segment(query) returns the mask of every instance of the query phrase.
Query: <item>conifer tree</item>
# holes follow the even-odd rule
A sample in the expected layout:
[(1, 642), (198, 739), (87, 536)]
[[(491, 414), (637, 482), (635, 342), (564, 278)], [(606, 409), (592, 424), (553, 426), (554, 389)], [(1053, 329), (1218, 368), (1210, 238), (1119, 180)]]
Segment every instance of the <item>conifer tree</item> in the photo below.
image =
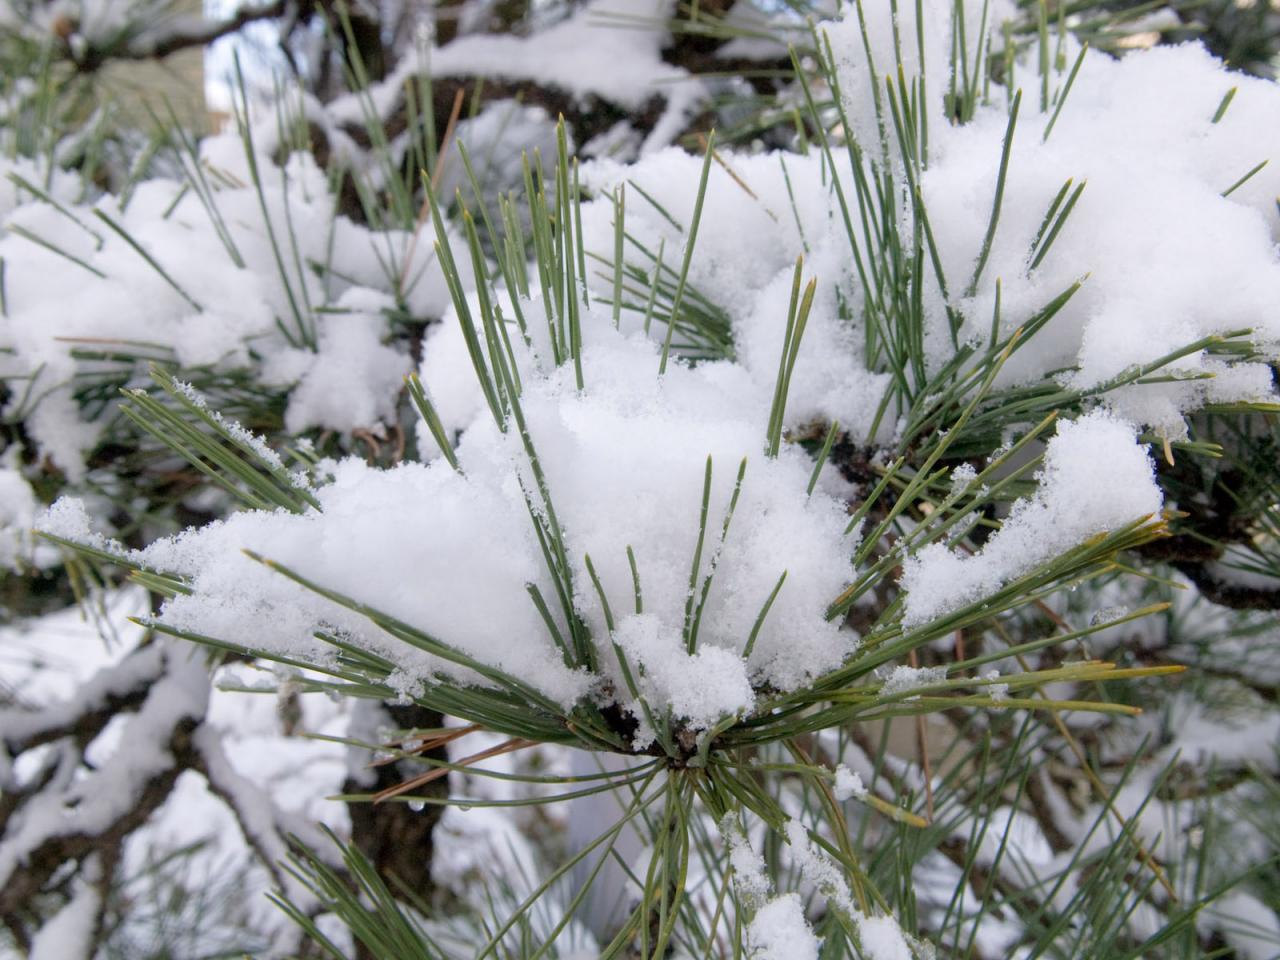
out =
[[(1276, 455), (1280, 280), (1280, 92), (1267, 73), (1267, 7), (1237, 45), (1206, 10), (1042, 3), (440, 3), (419, 23), (411, 6), (267, 5), (191, 21), (156, 3), (60, 7), (6, 0), (0, 114), (0, 374), (5, 392), (0, 549), (9, 637), (74, 600), (109, 630), (135, 630), (101, 669), (53, 696), (23, 664), (0, 671), (0, 915), (14, 956), (639, 957), (1273, 957), (1279, 949), (1280, 494)], [(228, 80), (229, 128), (203, 136), (163, 109), (143, 131), (111, 110), (103, 66), (198, 46), (272, 23), (277, 74), (241, 45)], [(326, 783), (332, 819), (261, 767), (269, 750), (300, 757), (296, 739), (246, 740), (219, 704), (273, 694), (282, 731), (315, 733), (354, 761)], [(182, 877), (201, 852), (162, 834), (195, 781), (238, 828), (250, 873)]]

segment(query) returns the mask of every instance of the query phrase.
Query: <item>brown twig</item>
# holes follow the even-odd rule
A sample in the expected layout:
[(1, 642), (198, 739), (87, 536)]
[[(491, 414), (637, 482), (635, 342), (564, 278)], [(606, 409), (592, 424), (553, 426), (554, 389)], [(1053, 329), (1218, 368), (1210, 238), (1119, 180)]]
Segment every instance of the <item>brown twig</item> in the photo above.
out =
[[(927, 739), (926, 718), (924, 714), (917, 714), (915, 719), (917, 746), (925, 787), (926, 809), (929, 821), (933, 821), (935, 817), (931, 762)], [(912, 649), (908, 654), (908, 661), (911, 668), (919, 669), (919, 660), (916, 649)]]
[[(435, 168), (431, 174), (431, 187), (433, 191), (437, 188), (443, 167), (443, 161), (452, 142), (464, 99), (464, 90), (460, 87), (456, 92), (439, 150), (437, 154)], [(404, 295), (404, 287), (413, 259), (420, 234), (430, 215), (430, 202), (428, 197), (424, 197), (406, 253), (398, 281), (397, 294), (401, 299)]]
[(486, 759), (524, 749), (536, 745), (536, 741), (519, 738), (512, 738), (496, 746), (479, 752), (459, 760), (449, 766), (437, 767), (422, 774), (373, 795), (373, 803), (380, 803), (418, 788), (446, 776), (453, 767), (464, 767)]
[(428, 752), (455, 741), (471, 733), (484, 729), (480, 724), (471, 724), (431, 738), (423, 741), (415, 747), (404, 749), (403, 744), (414, 738), (408, 737), (398, 740), (389, 741), (385, 748), (394, 749), (397, 745), (402, 748), (394, 755), (382, 758), (371, 762), (367, 767), (374, 768), (396, 762), (407, 756), (418, 755)]

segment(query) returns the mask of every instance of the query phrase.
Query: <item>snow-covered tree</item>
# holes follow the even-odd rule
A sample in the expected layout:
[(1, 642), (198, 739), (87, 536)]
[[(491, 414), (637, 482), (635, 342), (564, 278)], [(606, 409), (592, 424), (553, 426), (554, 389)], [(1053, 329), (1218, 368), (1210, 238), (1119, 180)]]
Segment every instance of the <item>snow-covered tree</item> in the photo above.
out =
[[(1280, 518), (1275, 367), (1280, 351), (1280, 90), (1184, 40), (1193, 12), (1043, 3), (588, 3), (284, 4), (186, 20), (153, 3), (6, 3), (0, 55), (16, 66), (0, 95), (0, 372), (6, 390), (0, 537), (10, 642), (32, 652), (67, 634), (73, 596), (115, 644), (59, 671), (45, 648), (5, 666), (0, 736), (0, 917), (17, 956), (711, 957), (1274, 957), (1279, 948)], [(230, 129), (202, 137), (170, 118), (138, 132), (93, 96), (100, 65), (200, 45), (258, 22), (274, 25), (276, 74), (243, 45), (229, 77)]]

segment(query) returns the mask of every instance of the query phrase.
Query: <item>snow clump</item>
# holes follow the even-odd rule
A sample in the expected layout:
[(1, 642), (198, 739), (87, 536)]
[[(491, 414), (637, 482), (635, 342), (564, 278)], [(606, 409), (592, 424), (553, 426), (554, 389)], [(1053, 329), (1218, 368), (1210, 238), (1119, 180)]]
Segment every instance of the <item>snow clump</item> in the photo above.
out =
[(977, 554), (970, 556), (937, 542), (924, 548), (904, 562), (901, 584), (907, 594), (903, 621), (908, 627), (921, 625), (993, 593), (1023, 573), (1100, 533), (1112, 532), (1142, 518), (1157, 515), (1163, 502), (1147, 450), (1134, 439), (1132, 428), (1103, 411), (1061, 423), (1047, 445), (1037, 491), (1032, 497), (1017, 501), (1001, 527)]
[[(255, 158), (262, 180), (261, 200), (239, 136), (225, 135), (201, 143), (201, 173), (189, 184), (161, 178), (141, 181), (128, 199), (105, 196), (92, 203), (77, 203), (63, 175), (53, 177), (53, 203), (44, 202), (0, 176), (0, 258), (5, 262), (5, 312), (0, 314), (0, 379), (23, 384), (11, 393), (4, 414), (22, 414), (37, 453), (48, 457), (74, 484), (85, 475), (85, 462), (109, 417), (88, 418), (76, 395), (88, 381), (133, 381), (151, 360), (217, 376), (246, 372), (249, 385), (289, 395), (285, 416), (287, 430), (376, 428), (393, 420), (403, 376), (411, 367), (407, 346), (392, 345), (388, 317), (397, 295), (404, 310), (423, 318), (441, 315), (449, 299), (430, 245), (398, 230), (375, 232), (335, 215), (327, 178), (309, 155), (295, 154), (280, 168), (264, 155)], [(22, 410), (25, 397), (41, 398), (32, 412)], [(17, 171), (30, 179), (35, 173), (18, 161)]]
[[(132, 556), (133, 562), (187, 578), (193, 593), (168, 600), (159, 619), (172, 628), (223, 638), (252, 637), (255, 645), (302, 660), (326, 662), (332, 653), (312, 635), (319, 629), (333, 632), (396, 663), (395, 685), (409, 697), (436, 674), (464, 683), (482, 682), (480, 674), (393, 639), (357, 614), (264, 569), (241, 552), (251, 549), (323, 586), (368, 605), (530, 685), (565, 708), (584, 696), (627, 698), (603, 610), (585, 563), (589, 555), (615, 620), (613, 639), (643, 673), (640, 692), (653, 707), (667, 708), (690, 729), (704, 729), (725, 715), (750, 712), (760, 685), (788, 691), (839, 665), (854, 649), (857, 635), (825, 619), (826, 606), (848, 584), (853, 546), (842, 504), (819, 491), (805, 495), (811, 463), (795, 448), (769, 460), (762, 451), (767, 410), (739, 369), (729, 364), (671, 365), (660, 380), (654, 343), (616, 333), (598, 314), (582, 358), (588, 385), (578, 392), (571, 365), (541, 373), (530, 359), (520, 404), (566, 544), (576, 590), (573, 604), (592, 632), (600, 661), (598, 677), (567, 667), (529, 595), (531, 584), (546, 598), (556, 597), (529, 515), (524, 492), (539, 489), (516, 429), (500, 430), (491, 419), (473, 422), (457, 448), (460, 473), (442, 459), (379, 471), (354, 458), (326, 465), (332, 479), (313, 491), (322, 509), (307, 513), (248, 511), (156, 543)], [(707, 532), (693, 591), (701, 611), (691, 654), (690, 582), (707, 464), (711, 469)], [(82, 540), (92, 539), (82, 512), (66, 501), (51, 511), (45, 529)], [(785, 570), (788, 575), (746, 659), (742, 656), (757, 616)], [(743, 459), (747, 460), (731, 524), (722, 544), (720, 534)], [(627, 547), (636, 557), (643, 611), (637, 606)]]
[[(953, 5), (933, 0), (924, 5), (929, 157), (919, 184), (947, 289), (927, 269), (924, 293), (926, 375), (934, 374), (955, 355), (948, 316), (960, 318), (959, 345), (987, 349), (999, 292), (998, 339), (1007, 338), (1063, 293), (1080, 285), (1047, 325), (1021, 343), (1002, 369), (996, 388), (1040, 383), (1051, 374), (1064, 389), (1100, 392), (1099, 402), (1124, 419), (1176, 439), (1185, 435), (1185, 415), (1209, 403), (1257, 401), (1276, 394), (1268, 362), (1280, 356), (1280, 207), (1280, 91), (1275, 83), (1231, 72), (1195, 43), (1132, 53), (1118, 60), (1089, 49), (1060, 112), (1038, 107), (1035, 63), (1016, 66), (1014, 89), (996, 88), (965, 125), (949, 122), (944, 96)], [(711, 168), (688, 282), (728, 314), (736, 356), (762, 392), (772, 390), (797, 256), (820, 282), (792, 381), (786, 425), (837, 420), (855, 443), (884, 444), (893, 440), (893, 417), (875, 418), (879, 402), (892, 387), (890, 374), (867, 361), (862, 289), (850, 244), (866, 262), (881, 256), (863, 238), (847, 154), (837, 143), (832, 150), (855, 232), (849, 237), (823, 152), (743, 155), (726, 152)], [(696, 201), (701, 159), (671, 148), (626, 166), (602, 159), (583, 166), (582, 181), (600, 197), (581, 209), (588, 250), (609, 251), (613, 242), (614, 190), (627, 187), (626, 229), (651, 254), (664, 244), (666, 264), (677, 259)], [(881, 164), (881, 132), (871, 91), (895, 57), (890, 19), (866, 12), (875, 70), (868, 69), (858, 11), (851, 6), (843, 19), (822, 25), (832, 41), (845, 109), (865, 157)], [(986, 264), (970, 290), (991, 212), (1013, 93), (1023, 89), (996, 234)], [(1247, 360), (1213, 353), (1203, 340), (1246, 331), (1261, 356)], [(1161, 370), (1174, 378), (1112, 387), (1115, 380), (1193, 346)], [(1049, 247), (1041, 228), (1063, 185), (1058, 213), (1078, 188), (1080, 193)], [(1059, 96), (1080, 48), (1068, 35), (1063, 70), (1052, 77), (1052, 93)], [(908, 4), (899, 12), (901, 36), (916, 37), (915, 12)], [(895, 216), (910, 237), (910, 207), (905, 188)], [(914, 42), (902, 45), (908, 83), (917, 71)], [(607, 298), (612, 277), (603, 270), (589, 280)], [(967, 36), (977, 38), (982, 5), (974, 4)], [(998, 45), (1001, 18), (995, 10), (988, 20)], [(901, 166), (891, 128), (889, 165)], [(1228, 110), (1214, 123), (1218, 106), (1234, 90)], [(837, 287), (854, 316), (841, 311)], [(1272, 160), (1238, 185), (1258, 162)]]

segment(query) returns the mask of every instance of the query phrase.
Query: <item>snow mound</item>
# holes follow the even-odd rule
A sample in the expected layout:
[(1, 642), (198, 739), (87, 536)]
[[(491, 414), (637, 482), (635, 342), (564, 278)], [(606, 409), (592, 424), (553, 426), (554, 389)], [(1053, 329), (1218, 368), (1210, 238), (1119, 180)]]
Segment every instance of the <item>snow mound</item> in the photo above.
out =
[[(524, 497), (538, 488), (515, 428), (503, 433), (491, 420), (473, 423), (458, 446), (459, 473), (442, 460), (379, 471), (354, 458), (330, 465), (332, 481), (316, 489), (320, 513), (243, 512), (208, 527), (156, 542), (133, 558), (144, 565), (188, 577), (194, 592), (168, 601), (160, 619), (178, 629), (251, 643), (304, 660), (329, 656), (313, 633), (332, 630), (390, 659), (400, 669), (395, 683), (409, 696), (435, 674), (478, 683), (478, 674), (389, 637), (360, 616), (258, 566), (241, 551), (251, 549), (328, 588), (389, 614), (476, 660), (520, 679), (566, 707), (586, 695), (626, 697), (624, 679), (612, 650), (603, 606), (585, 565), (589, 555), (617, 627), (614, 639), (642, 674), (641, 691), (652, 706), (668, 707), (693, 730), (752, 707), (759, 686), (788, 690), (839, 664), (852, 650), (857, 636), (825, 618), (826, 607), (849, 581), (851, 548), (843, 505), (820, 492), (806, 496), (811, 463), (796, 449), (770, 461), (762, 452), (767, 410), (738, 369), (726, 364), (672, 365), (661, 379), (654, 344), (616, 333), (599, 321), (583, 358), (590, 385), (579, 393), (570, 367), (526, 378), (521, 404), (564, 538), (576, 588), (572, 602), (596, 639), (601, 675), (568, 668), (529, 596), (531, 584), (553, 605), (557, 587), (547, 572)], [(47, 520), (59, 534), (87, 538), (83, 515), (64, 502)], [(745, 660), (742, 656), (758, 615), (784, 571), (789, 575)], [(707, 465), (711, 470), (705, 541), (690, 590)], [(719, 538), (744, 457), (746, 465), (727, 537)], [(627, 547), (635, 555), (643, 610), (637, 603)], [(694, 653), (687, 648), (693, 619), (698, 621)]]
[(941, 543), (929, 544), (904, 564), (901, 585), (907, 593), (903, 623), (909, 627), (923, 624), (991, 594), (1019, 576), (1097, 534), (1110, 532), (1160, 511), (1162, 499), (1146, 449), (1135, 440), (1132, 427), (1101, 411), (1072, 422), (1062, 422), (1048, 443), (1036, 493), (1015, 503), (1008, 517), (977, 554), (968, 556)]

